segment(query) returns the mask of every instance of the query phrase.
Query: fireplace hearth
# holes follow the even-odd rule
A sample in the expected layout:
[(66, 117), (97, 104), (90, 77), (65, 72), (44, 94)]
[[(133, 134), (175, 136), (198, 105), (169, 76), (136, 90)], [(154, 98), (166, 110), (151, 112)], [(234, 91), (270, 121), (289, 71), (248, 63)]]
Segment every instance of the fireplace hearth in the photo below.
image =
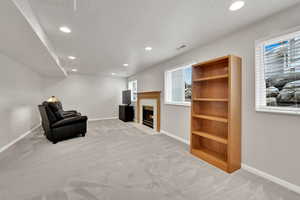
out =
[(151, 128), (154, 128), (153, 124), (154, 124), (153, 116), (154, 112), (154, 110), (153, 106), (143, 106), (143, 123), (146, 127), (147, 126)]

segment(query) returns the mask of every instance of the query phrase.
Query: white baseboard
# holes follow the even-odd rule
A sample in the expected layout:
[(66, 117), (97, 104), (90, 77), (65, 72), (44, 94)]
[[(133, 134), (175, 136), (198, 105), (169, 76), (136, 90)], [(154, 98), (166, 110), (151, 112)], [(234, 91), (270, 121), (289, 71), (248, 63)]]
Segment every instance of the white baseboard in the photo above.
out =
[(159, 131), (163, 134), (164, 134), (179, 141), (184, 143), (188, 145), (190, 145), (190, 142), (180, 137), (175, 135), (163, 130)]
[(37, 125), (28, 131), (17, 138), (8, 144), (1, 148), (0, 149), (0, 153), (3, 152), (8, 149), (16, 143), (25, 137), (30, 134), (41, 126), (41, 124), (39, 124)]
[(283, 180), (279, 178), (264, 172), (257, 169), (249, 166), (245, 164), (242, 164), (242, 169), (243, 169), (251, 173), (264, 178), (270, 181), (280, 185), (290, 190), (300, 194), (300, 186), (293, 184), (287, 181)]
[(103, 120), (107, 120), (118, 119), (118, 117), (110, 117), (108, 118), (98, 118), (88, 119), (89, 122), (99, 121)]
[[(300, 186), (296, 185), (284, 180), (269, 174), (252, 167), (249, 166), (245, 164), (242, 164), (242, 169), (243, 169), (251, 173), (266, 179), (270, 181), (280, 185), (292, 191), (300, 194)], [(190, 145), (190, 142), (172, 134), (166, 131), (162, 130), (160, 132), (179, 141), (184, 143)]]

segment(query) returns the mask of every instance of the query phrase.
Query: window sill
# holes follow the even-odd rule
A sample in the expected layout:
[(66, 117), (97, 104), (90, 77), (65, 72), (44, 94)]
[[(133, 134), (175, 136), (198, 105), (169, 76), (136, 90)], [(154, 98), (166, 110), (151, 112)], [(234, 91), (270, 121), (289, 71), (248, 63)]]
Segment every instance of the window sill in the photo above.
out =
[(291, 110), (276, 108), (278, 107), (258, 107), (260, 108), (256, 108), (256, 112), (270, 113), (279, 114), (294, 115), (300, 115), (300, 109)]
[(172, 105), (179, 106), (183, 106), (190, 107), (191, 105), (191, 103), (189, 102), (165, 102), (166, 105)]

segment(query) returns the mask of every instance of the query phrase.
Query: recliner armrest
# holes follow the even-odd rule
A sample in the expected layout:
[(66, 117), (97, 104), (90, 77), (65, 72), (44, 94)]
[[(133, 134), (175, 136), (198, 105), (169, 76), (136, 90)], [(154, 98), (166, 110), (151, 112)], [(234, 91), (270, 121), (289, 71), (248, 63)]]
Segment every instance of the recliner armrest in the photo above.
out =
[(81, 113), (63, 113), (63, 117), (65, 118), (74, 117), (81, 116)]
[(79, 113), (75, 110), (69, 110), (67, 111), (62, 111), (65, 113)]
[(65, 118), (51, 125), (51, 128), (56, 128), (64, 126), (69, 125), (76, 123), (82, 122), (86, 122), (88, 118), (85, 116), (74, 116), (76, 117), (71, 117)]

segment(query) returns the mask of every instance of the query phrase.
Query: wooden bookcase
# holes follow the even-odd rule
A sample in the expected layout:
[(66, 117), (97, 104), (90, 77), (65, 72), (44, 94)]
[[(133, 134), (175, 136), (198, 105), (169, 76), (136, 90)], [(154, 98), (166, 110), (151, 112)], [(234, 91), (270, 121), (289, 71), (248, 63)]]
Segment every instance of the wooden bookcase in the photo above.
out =
[(191, 141), (190, 150), (192, 154), (217, 167), (229, 173), (233, 172), (241, 168), (241, 58), (231, 55), (193, 65), (192, 80), (191, 132)]

